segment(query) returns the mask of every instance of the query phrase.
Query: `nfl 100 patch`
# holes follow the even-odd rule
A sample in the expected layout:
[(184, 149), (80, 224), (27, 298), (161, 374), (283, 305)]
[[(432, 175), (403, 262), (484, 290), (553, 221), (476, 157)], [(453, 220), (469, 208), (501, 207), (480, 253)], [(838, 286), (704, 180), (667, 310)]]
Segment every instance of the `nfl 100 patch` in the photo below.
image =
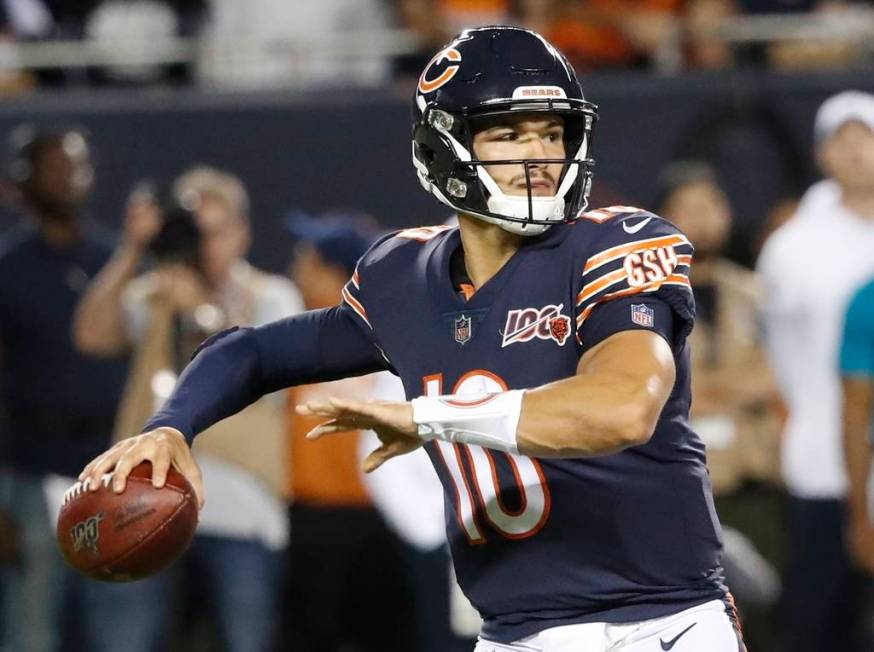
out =
[(654, 327), (654, 310), (648, 307), (644, 304), (631, 304), (631, 316), (632, 322), (644, 327)]
[(571, 322), (568, 316), (562, 314), (563, 304), (549, 304), (542, 308), (531, 308), (513, 309), (508, 312), (505, 326), (502, 335), (502, 348), (518, 342), (527, 342), (535, 339), (548, 340), (553, 340), (563, 347), (570, 333)]

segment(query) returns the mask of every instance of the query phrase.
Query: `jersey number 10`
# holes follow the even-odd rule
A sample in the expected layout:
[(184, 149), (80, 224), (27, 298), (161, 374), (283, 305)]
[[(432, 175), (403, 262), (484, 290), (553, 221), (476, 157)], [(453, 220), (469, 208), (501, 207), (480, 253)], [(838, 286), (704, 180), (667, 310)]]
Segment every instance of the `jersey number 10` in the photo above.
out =
[[(537, 459), (485, 449), (479, 446), (446, 442), (435, 440), (436, 450), (446, 467), (454, 485), (455, 509), (459, 525), (472, 545), (487, 543), (483, 524), (488, 524), (503, 537), (516, 540), (531, 537), (542, 529), (548, 519), (551, 503), (550, 492), (542, 469)], [(488, 371), (479, 369), (467, 373), (458, 380), (451, 394), (468, 394), (506, 391), (509, 387), (500, 377)], [(517, 508), (511, 509), (505, 504), (501, 496), (511, 487), (501, 485), (503, 481), (498, 472), (496, 455), (506, 458), (519, 498)], [(443, 374), (436, 374), (423, 378), (425, 394), (429, 396), (443, 395)]]

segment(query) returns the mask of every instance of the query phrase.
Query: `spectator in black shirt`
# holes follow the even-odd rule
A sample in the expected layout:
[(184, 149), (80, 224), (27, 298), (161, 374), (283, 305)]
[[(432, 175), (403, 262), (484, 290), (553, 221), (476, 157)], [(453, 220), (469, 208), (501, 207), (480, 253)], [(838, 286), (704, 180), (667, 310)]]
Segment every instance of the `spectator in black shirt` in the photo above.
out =
[(25, 652), (57, 650), (59, 645), (58, 617), (65, 575), (55, 542), (54, 521), (62, 494), (82, 465), (109, 444), (117, 401), (126, 377), (126, 364), (122, 360), (85, 357), (74, 349), (71, 334), (72, 317), (81, 292), (110, 256), (113, 244), (84, 222), (82, 212), (94, 177), (86, 140), (77, 130), (33, 132), (22, 141), (10, 171), (21, 190), (24, 210), (29, 219), (6, 238), (0, 256), (0, 403), (6, 416), (3, 422), (6, 450), (0, 466), (0, 505), (15, 529), (0, 531), (0, 536), (17, 539), (17, 562), (2, 566), (3, 603), (0, 648)]

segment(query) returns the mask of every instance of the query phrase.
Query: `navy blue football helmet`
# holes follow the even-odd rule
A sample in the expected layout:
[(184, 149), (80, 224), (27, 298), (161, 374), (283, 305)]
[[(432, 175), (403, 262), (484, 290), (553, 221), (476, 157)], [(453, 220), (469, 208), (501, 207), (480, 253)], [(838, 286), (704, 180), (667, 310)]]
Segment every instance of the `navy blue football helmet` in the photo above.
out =
[[(419, 80), (413, 103), (413, 164), (424, 188), (453, 209), (499, 225), (510, 232), (525, 235), (538, 235), (554, 224), (575, 219), (587, 206), (594, 162), (591, 156), (592, 128), (597, 117), (596, 106), (585, 99), (573, 68), (558, 50), (535, 32), (517, 27), (496, 26), (464, 30), (428, 63)], [(476, 160), (472, 144), (477, 122), (483, 119), (494, 120), (521, 111), (559, 115), (564, 122), (565, 159)], [(527, 197), (505, 195), (483, 166), (522, 164), (529, 180)], [(558, 162), (564, 165), (555, 197), (532, 196), (530, 180), (530, 166)]]

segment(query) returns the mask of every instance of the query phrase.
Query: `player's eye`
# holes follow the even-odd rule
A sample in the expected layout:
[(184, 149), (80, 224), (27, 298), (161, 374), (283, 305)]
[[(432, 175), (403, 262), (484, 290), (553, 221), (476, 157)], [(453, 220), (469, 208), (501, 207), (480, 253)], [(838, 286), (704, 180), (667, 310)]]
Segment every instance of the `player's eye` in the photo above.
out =
[(495, 136), (496, 140), (507, 142), (511, 142), (518, 139), (518, 135), (515, 131), (509, 130), (498, 132)]

